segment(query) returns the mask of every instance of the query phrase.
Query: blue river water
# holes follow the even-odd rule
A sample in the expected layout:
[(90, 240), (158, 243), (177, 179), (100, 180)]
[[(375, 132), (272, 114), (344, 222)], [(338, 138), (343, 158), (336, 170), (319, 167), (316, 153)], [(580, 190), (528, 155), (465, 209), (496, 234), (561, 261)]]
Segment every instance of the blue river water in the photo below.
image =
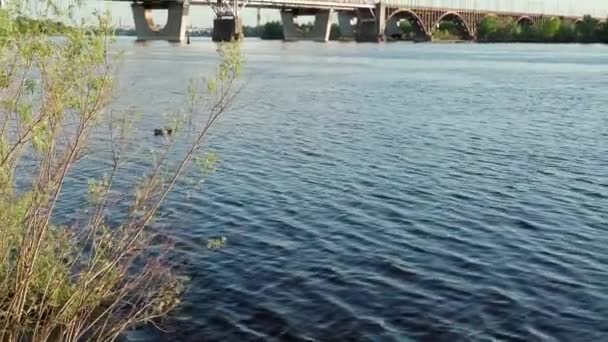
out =
[[(243, 44), (246, 60), (243, 89), (235, 105), (214, 130), (208, 145), (220, 157), (217, 170), (197, 193), (178, 192), (170, 197), (154, 226), (177, 242), (173, 252), (181, 272), (191, 277), (182, 307), (161, 325), (166, 332), (146, 327), (130, 334), (132, 341), (608, 341), (608, 46), (593, 45), (536, 45), (288, 43), (248, 40)], [(126, 39), (117, 43), (124, 52), (117, 105), (143, 113), (134, 138), (141, 148), (154, 147), (151, 131), (184, 104), (188, 79), (210, 72), (216, 62), (215, 45), (206, 40), (195, 40), (192, 45), (138, 44)], [(208, 238), (226, 236), (227, 244), (217, 252), (206, 249)], [(82, 180), (100, 170), (94, 168), (80, 175)], [(134, 172), (124, 182), (139, 176)]]

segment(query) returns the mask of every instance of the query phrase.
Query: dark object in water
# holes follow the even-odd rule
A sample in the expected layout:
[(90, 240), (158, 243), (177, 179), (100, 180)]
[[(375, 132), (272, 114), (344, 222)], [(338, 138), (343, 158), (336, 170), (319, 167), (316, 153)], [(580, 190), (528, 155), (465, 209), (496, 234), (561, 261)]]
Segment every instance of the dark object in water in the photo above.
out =
[(173, 131), (173, 129), (169, 128), (165, 128), (163, 129), (154, 129), (154, 135), (157, 136), (162, 136), (166, 135), (168, 136), (172, 135)]

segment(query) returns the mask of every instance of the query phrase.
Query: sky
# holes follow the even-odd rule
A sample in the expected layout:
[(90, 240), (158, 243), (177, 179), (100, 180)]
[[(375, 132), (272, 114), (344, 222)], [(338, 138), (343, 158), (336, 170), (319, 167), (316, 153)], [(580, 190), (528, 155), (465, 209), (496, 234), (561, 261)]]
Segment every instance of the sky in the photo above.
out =
[[(604, 18), (608, 16), (608, 0), (384, 0), (388, 2), (397, 1), (402, 4), (411, 5), (444, 6), (462, 8), (473, 8), (528, 12), (526, 11), (562, 14), (571, 14), (576, 15), (589, 14)], [(115, 25), (132, 26), (133, 20), (129, 2), (113, 2), (98, 0), (84, 0), (85, 6), (84, 13), (91, 13), (95, 10), (110, 10)], [(190, 22), (193, 27), (207, 28), (212, 26), (214, 15), (208, 6), (191, 6), (190, 11)], [(257, 9), (245, 9), (241, 15), (245, 25), (256, 26)], [(261, 23), (280, 19), (278, 10), (262, 9), (261, 14)], [(160, 24), (166, 20), (166, 15), (159, 11), (155, 12), (155, 19)]]

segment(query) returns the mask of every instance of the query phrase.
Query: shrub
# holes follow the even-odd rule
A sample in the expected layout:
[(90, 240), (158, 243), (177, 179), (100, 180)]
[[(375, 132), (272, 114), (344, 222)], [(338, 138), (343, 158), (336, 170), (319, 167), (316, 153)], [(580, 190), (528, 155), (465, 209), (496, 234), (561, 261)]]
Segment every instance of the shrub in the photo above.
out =
[[(183, 283), (167, 263), (163, 246), (154, 242), (149, 226), (169, 192), (177, 186), (177, 181), (198, 164), (207, 168), (210, 158), (204, 158), (203, 142), (210, 128), (229, 106), (234, 97), (233, 84), (240, 72), (241, 60), (238, 44), (222, 45), (219, 50), (220, 63), (215, 74), (207, 80), (201, 79), (191, 82), (187, 107), (171, 124), (175, 135), (164, 140), (160, 151), (130, 197), (128, 213), (119, 219), (110, 216), (112, 205), (109, 195), (130, 151), (129, 136), (133, 121), (127, 113), (109, 113), (107, 107), (112, 104), (116, 56), (111, 53), (112, 31), (108, 17), (100, 14), (95, 25), (76, 24), (68, 29), (61, 28), (62, 39), (49, 37), (58, 33), (56, 24), (44, 17), (24, 29), (23, 18), (15, 21), (15, 14), (0, 11), (0, 224), (0, 340), (9, 342), (58, 340), (62, 341), (113, 340), (129, 327), (151, 321), (168, 313), (178, 304)], [(88, 185), (90, 203), (85, 204), (88, 214), (70, 227), (57, 224), (56, 206), (64, 194), (66, 181), (86, 154), (92, 130), (107, 127), (111, 153), (111, 172), (101, 179), (91, 180)], [(175, 149), (175, 140), (182, 137), (186, 149)], [(168, 154), (177, 162), (170, 164)]]

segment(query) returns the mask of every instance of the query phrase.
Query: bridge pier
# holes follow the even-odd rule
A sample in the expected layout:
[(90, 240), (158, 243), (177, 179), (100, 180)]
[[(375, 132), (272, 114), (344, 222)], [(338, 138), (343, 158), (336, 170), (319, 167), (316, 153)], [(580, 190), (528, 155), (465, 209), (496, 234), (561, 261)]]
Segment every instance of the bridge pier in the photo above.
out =
[(355, 39), (356, 33), (355, 34), (356, 27), (351, 24), (352, 19), (356, 18), (356, 13), (351, 11), (339, 11), (338, 14), (338, 22), (340, 33), (342, 39), (347, 40)]
[(242, 26), (242, 22), (240, 17), (236, 17), (232, 16), (228, 17), (223, 17), (219, 16), (214, 20), (214, 24), (212, 34), (212, 40), (215, 42), (227, 42), (241, 39), (243, 35)]
[(378, 29), (376, 23), (375, 13), (368, 9), (358, 9), (356, 12), (357, 17), (356, 40), (358, 42), (377, 42), (378, 34)]
[(386, 3), (382, 0), (376, 4), (374, 9), (357, 9), (357, 25), (356, 40), (359, 42), (381, 42), (385, 40), (386, 18)]
[(386, 5), (384, 0), (380, 0), (376, 5), (375, 11), (376, 21), (377, 41), (380, 42), (385, 40), (386, 22)]
[[(180, 42), (185, 39), (186, 29), (188, 22), (189, 5), (187, 3), (169, 2), (161, 2), (157, 3), (135, 3), (131, 4), (136, 32), (138, 41), (159, 40), (164, 40), (172, 42)], [(152, 9), (160, 9), (167, 10), (168, 12), (166, 25), (162, 28), (157, 27), (153, 19)]]
[(334, 12), (330, 9), (325, 10), (320, 9), (314, 11), (315, 19), (312, 29), (308, 32), (302, 32), (295, 23), (294, 20), (301, 12), (294, 10), (281, 10), (281, 16), (283, 28), (284, 41), (288, 41), (311, 40), (321, 42), (328, 42), (331, 28), (331, 14)]

